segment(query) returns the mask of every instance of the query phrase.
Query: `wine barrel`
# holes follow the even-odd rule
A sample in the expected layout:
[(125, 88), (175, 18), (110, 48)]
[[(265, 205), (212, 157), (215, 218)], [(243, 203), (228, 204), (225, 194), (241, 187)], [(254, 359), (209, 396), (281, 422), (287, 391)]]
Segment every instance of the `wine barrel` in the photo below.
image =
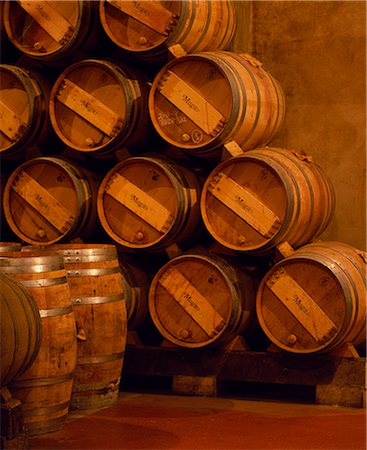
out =
[(5, 386), (15, 378), (20, 375), (33, 363), (40, 349), (42, 335), (41, 320), (38, 308), (33, 298), (27, 289), (21, 285), (21, 282), (14, 280), (4, 275), (0, 275), (0, 314), (1, 318), (0, 325), (0, 345), (1, 349), (0, 374), (0, 387)]
[(97, 202), (98, 215), (102, 226), (109, 236), (122, 247), (129, 250), (163, 251), (172, 244), (185, 245), (193, 241), (195, 233), (200, 234), (200, 217), (199, 200), (201, 189), (201, 184), (194, 172), (171, 160), (156, 156), (138, 156), (128, 158), (119, 163), (108, 172), (99, 187)]
[(118, 47), (132, 56), (150, 63), (165, 63), (168, 59), (168, 50), (176, 45), (180, 45), (181, 49), (187, 53), (199, 52), (211, 50), (224, 50), (230, 43), (234, 35), (236, 24), (236, 16), (234, 2), (230, 0), (206, 1), (191, 0), (185, 1), (146, 1), (142, 2), (109, 0), (99, 2), (99, 13), (102, 26), (110, 40)]
[(17, 242), (0, 242), (0, 252), (9, 252), (20, 251), (21, 249), (22, 244)]
[(322, 169), (308, 156), (301, 152), (273, 147), (250, 150), (241, 155), (222, 162), (213, 170), (204, 183), (201, 200), (201, 213), (205, 226), (212, 237), (226, 248), (255, 255), (266, 255), (271, 253), (280, 242), (286, 241), (294, 247), (298, 247), (315, 239), (325, 230), (331, 219), (335, 205), (334, 191), (329, 179)]
[(155, 325), (164, 338), (179, 346), (189, 348), (214, 347), (227, 343), (238, 335), (243, 334), (253, 326), (255, 317), (255, 302), (256, 282), (255, 278), (237, 264), (212, 253), (201, 253), (189, 252), (171, 260), (162, 267), (154, 277), (149, 290), (148, 303), (150, 315)]
[(67, 282), (63, 258), (58, 255), (47, 252), (9, 252), (0, 254), (0, 273), (6, 275), (20, 283), (32, 296), (38, 308), (42, 323), (42, 337), (40, 349), (34, 362), (19, 376), (13, 379), (9, 385), (9, 389), (14, 397), (21, 401), (25, 427), (29, 435), (43, 434), (60, 429), (64, 426), (68, 414), (73, 382), (73, 378), (76, 362), (76, 338), (75, 319), (71, 301), (70, 290)]
[(41, 243), (48, 244), (77, 237), (86, 237), (94, 233), (97, 225), (96, 206), (97, 180), (87, 171), (64, 159), (55, 157), (36, 157), (20, 165), (10, 176), (5, 186), (3, 202), (5, 217), (10, 228), (21, 240), (31, 244)]
[(148, 108), (148, 95), (150, 87), (144, 74), (136, 69), (105, 60), (86, 59), (78, 62), (66, 68), (59, 76), (55, 82), (51, 91), (49, 108), (51, 123), (56, 135), (70, 148), (88, 155), (105, 158), (110, 158), (114, 156), (114, 152), (122, 147), (133, 149), (139, 146), (148, 139), (151, 126)]
[(34, 70), (30, 70), (14, 65), (4, 64), (0, 64), (0, 152), (1, 158), (8, 159), (26, 159), (26, 153), (30, 147), (43, 147), (46, 140), (50, 138), (52, 130), (49, 120), (48, 113), (48, 106), (51, 83), (40, 73)]
[(79, 54), (96, 48), (97, 44), (96, 38), (98, 22), (98, 8), (94, 1), (76, 0), (61, 1), (51, 0), (39, 2), (22, 0), (16, 1), (5, 0), (3, 15), (6, 34), (13, 45), (25, 55), (46, 64), (60, 63), (60, 61), (67, 61), (70, 65), (70, 58), (74, 58)]
[[(66, 243), (46, 246), (44, 250), (55, 252), (63, 257), (77, 326), (77, 360), (70, 408), (81, 410), (110, 406), (117, 401), (126, 345), (127, 329), (127, 321), (126, 306), (124, 298), (124, 287), (116, 247), (110, 244), (78, 244)], [(32, 250), (33, 246), (23, 248), (24, 251)]]
[(161, 137), (171, 145), (180, 149), (190, 155), (206, 158), (218, 158), (225, 144), (234, 141), (244, 150), (269, 143), (282, 126), (285, 112), (283, 92), (279, 84), (260, 62), (250, 55), (231, 52), (217, 51), (183, 56), (166, 64), (155, 76), (149, 96), (149, 110), (153, 125)]
[(359, 250), (347, 244), (340, 242), (325, 241), (312, 243), (297, 249), (294, 253), (275, 264), (262, 280), (257, 293), (256, 308), (260, 326), (271, 341), (280, 348), (288, 352), (301, 354), (322, 353), (334, 350), (347, 343), (351, 343), (357, 346), (366, 341), (366, 310), (367, 304), (366, 256)]

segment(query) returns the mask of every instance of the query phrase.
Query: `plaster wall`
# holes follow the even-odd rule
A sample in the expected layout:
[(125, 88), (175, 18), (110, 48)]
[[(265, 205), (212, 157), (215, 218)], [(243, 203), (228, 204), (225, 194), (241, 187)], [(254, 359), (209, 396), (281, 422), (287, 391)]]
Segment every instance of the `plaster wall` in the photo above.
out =
[(366, 3), (362, 1), (301, 1), (236, 1), (238, 24), (232, 47), (233, 51), (246, 51), (259, 59), (269, 71), (280, 83), (284, 91), (286, 102), (286, 118), (282, 130), (270, 145), (302, 150), (313, 157), (314, 161), (319, 164), (332, 181), (336, 196), (336, 209), (333, 219), (321, 237), (324, 240), (334, 240), (347, 243), (366, 251)]

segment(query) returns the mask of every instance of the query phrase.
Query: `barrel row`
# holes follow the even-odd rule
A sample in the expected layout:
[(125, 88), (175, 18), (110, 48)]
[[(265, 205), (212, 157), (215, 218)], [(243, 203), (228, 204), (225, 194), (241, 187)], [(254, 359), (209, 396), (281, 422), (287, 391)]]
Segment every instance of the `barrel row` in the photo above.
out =
[(151, 78), (139, 67), (114, 60), (86, 58), (68, 66), (56, 76), (49, 79), (37, 69), (8, 64), (0, 64), (0, 111), (2, 119), (0, 126), (0, 151), (3, 158), (8, 160), (27, 159), (27, 151), (33, 147), (46, 154), (55, 153), (54, 148), (67, 148), (79, 156), (112, 159), (124, 148), (134, 153), (145, 153), (153, 150), (153, 145), (176, 148), (190, 156), (219, 160), (225, 145), (232, 142), (244, 150), (268, 144), (280, 130), (284, 120), (285, 106), (283, 91), (275, 78), (253, 56), (227, 51), (207, 51), (179, 57), (168, 63)]
[(331, 219), (335, 203), (333, 187), (323, 170), (306, 155), (290, 150), (271, 147), (252, 150), (222, 162), (204, 179), (190, 167), (175, 160), (156, 155), (129, 157), (117, 164), (101, 178), (70, 161), (57, 157), (36, 157), (22, 164), (10, 174), (3, 193), (3, 207), (7, 223), (20, 240), (32, 244), (51, 244), (79, 237), (86, 241), (102, 230), (105, 236), (126, 251), (165, 252), (172, 244), (187, 249), (207, 235), (222, 246), (232, 251), (260, 256), (273, 253), (277, 246), (285, 241), (296, 248), (315, 239), (325, 230)]

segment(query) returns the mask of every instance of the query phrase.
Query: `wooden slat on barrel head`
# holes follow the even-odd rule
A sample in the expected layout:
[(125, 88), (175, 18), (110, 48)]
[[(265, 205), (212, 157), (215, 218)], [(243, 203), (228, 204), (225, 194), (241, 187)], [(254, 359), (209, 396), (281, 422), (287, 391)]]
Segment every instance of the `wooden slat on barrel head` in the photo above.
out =
[(270, 238), (280, 227), (280, 218), (247, 189), (237, 183), (232, 179), (221, 172), (212, 180), (208, 187), (209, 192), (257, 231), (265, 237)]
[(135, 19), (144, 25), (164, 36), (168, 36), (168, 34), (173, 28), (175, 15), (158, 2), (149, 0), (140, 1), (118, 0), (107, 0), (110, 4), (131, 17)]
[(18, 0), (18, 2), (23, 9), (57, 42), (61, 44), (71, 33), (73, 29), (72, 25), (54, 8), (45, 1), (34, 1)]
[(161, 94), (175, 106), (207, 134), (209, 135), (216, 134), (222, 129), (225, 122), (225, 117), (213, 106), (195, 90), (173, 72), (168, 70), (162, 77), (157, 88)]
[(115, 173), (111, 178), (105, 190), (106, 193), (110, 195), (116, 200), (158, 231), (162, 233), (166, 232), (169, 226), (174, 219), (169, 210), (144, 191), (118, 173)]
[(122, 124), (122, 118), (107, 106), (95, 97), (68, 79), (64, 79), (57, 94), (57, 99), (62, 103), (96, 127), (109, 136), (112, 137), (117, 134), (118, 130)]
[(75, 217), (46, 189), (24, 171), (21, 171), (15, 180), (12, 185), (12, 189), (16, 192), (31, 206), (37, 211), (51, 224), (60, 232), (64, 233), (68, 230), (75, 220)]
[(218, 334), (223, 327), (225, 322), (223, 318), (214, 308), (210, 303), (191, 283), (177, 268), (171, 268), (164, 273), (159, 279), (159, 283), (165, 288), (178, 304), (184, 308), (184, 309), (209, 337), (213, 337)]
[(338, 331), (336, 325), (324, 311), (298, 283), (283, 269), (277, 269), (265, 283), (268, 287), (284, 305), (311, 336), (319, 343), (323, 343), (332, 338)]
[(19, 138), (25, 129), (26, 125), (18, 115), (6, 105), (0, 101), (0, 131), (6, 135), (10, 140), (15, 141)]

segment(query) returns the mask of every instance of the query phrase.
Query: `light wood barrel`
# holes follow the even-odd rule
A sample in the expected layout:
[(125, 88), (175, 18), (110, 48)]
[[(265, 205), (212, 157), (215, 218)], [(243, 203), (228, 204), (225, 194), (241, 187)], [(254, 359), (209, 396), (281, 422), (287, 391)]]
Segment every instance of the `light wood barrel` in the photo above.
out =
[(124, 296), (124, 286), (115, 246), (108, 244), (67, 244), (48, 245), (45, 249), (56, 253), (63, 257), (77, 326), (77, 359), (71, 403), (71, 408), (80, 410), (103, 407), (111, 405), (117, 401), (126, 345), (127, 325), (127, 317)]
[(153, 81), (149, 97), (149, 110), (154, 128), (165, 141), (187, 153), (198, 157), (215, 158), (219, 156), (225, 144), (234, 141), (244, 150), (269, 143), (276, 134), (282, 125), (285, 112), (283, 92), (279, 84), (262, 65), (259, 61), (249, 55), (231, 52), (220, 51), (216, 52), (204, 52), (181, 57), (166, 64), (157, 74)]
[(10, 159), (25, 159), (28, 148), (33, 147), (42, 147), (45, 140), (49, 137), (52, 130), (49, 122), (48, 113), (48, 104), (51, 85), (41, 74), (34, 70), (31, 71), (16, 65), (0, 64), (0, 152), (1, 158)]
[(19, 242), (0, 242), (0, 252), (9, 252), (20, 251), (21, 249), (22, 244)]
[(151, 317), (155, 325), (164, 338), (179, 346), (191, 348), (209, 347), (222, 345), (228, 342), (238, 335), (243, 334), (254, 325), (256, 281), (250, 274), (237, 266), (234, 262), (230, 262), (214, 254), (206, 253), (201, 254), (192, 252), (174, 258), (162, 267), (154, 277), (149, 290), (148, 304)]
[(80, 168), (73, 163), (57, 157), (36, 157), (22, 164), (11, 174), (5, 186), (3, 202), (5, 217), (10, 228), (21, 240), (31, 244), (50, 244), (65, 239), (90, 236), (97, 225), (96, 208), (97, 179), (85, 170)]
[(195, 238), (195, 233), (199, 233), (200, 214), (199, 203), (201, 188), (200, 181), (192, 171), (173, 161), (155, 156), (141, 156), (128, 158), (118, 164), (104, 177), (99, 189), (97, 203), (98, 215), (103, 228), (112, 239), (123, 247), (130, 250), (163, 251), (172, 244), (185, 245)]
[(193, 0), (183, 1), (147, 1), (141, 2), (108, 0), (99, 2), (99, 14), (102, 25), (109, 39), (121, 49), (133, 56), (148, 62), (157, 63), (168, 62), (168, 48), (178, 44), (186, 53), (200, 52), (210, 50), (224, 50), (232, 40), (236, 26), (236, 18), (234, 2), (230, 0), (204, 1)]
[(21, 282), (14, 280), (9, 277), (4, 275), (0, 275), (0, 314), (1, 318), (0, 325), (0, 342), (1, 350), (0, 373), (0, 386), (5, 386), (17, 376), (21, 375), (34, 361), (40, 349), (42, 335), (41, 320), (38, 308), (33, 298), (27, 289), (21, 285)]
[(78, 52), (87, 48), (92, 48), (91, 35), (96, 32), (96, 22), (95, 18), (97, 12), (95, 2), (82, 0), (72, 0), (64, 1), (50, 0), (41, 2), (21, 0), (19, 1), (5, 1), (3, 14), (6, 33), (11, 42), (24, 54), (43, 63), (51, 63), (68, 60)]
[(63, 258), (56, 254), (45, 252), (10, 252), (0, 254), (0, 273), (4, 274), (21, 283), (31, 294), (38, 308), (42, 323), (42, 337), (40, 349), (36, 358), (29, 368), (9, 383), (9, 388), (14, 398), (21, 400), (25, 427), (30, 435), (42, 434), (57, 430), (63, 427), (69, 410), (77, 352), (75, 320), (71, 302), (70, 290), (66, 278)]
[(58, 77), (52, 88), (49, 107), (51, 123), (56, 134), (69, 148), (92, 156), (109, 158), (114, 156), (114, 151), (123, 147), (135, 149), (148, 139), (151, 126), (147, 102), (150, 87), (143, 73), (123, 65), (104, 60), (89, 59), (80, 61), (66, 68)]
[(366, 254), (344, 243), (324, 241), (312, 243), (299, 248), (291, 255), (279, 262), (265, 275), (258, 289), (256, 306), (259, 323), (264, 332), (276, 346), (289, 352), (303, 354), (326, 352), (333, 350), (348, 342), (357, 346), (366, 341)]
[(222, 245), (232, 250), (258, 255), (265, 255), (271, 253), (277, 245), (285, 241), (296, 247), (306, 244), (316, 238), (325, 230), (331, 219), (335, 205), (334, 191), (329, 179), (322, 169), (304, 153), (272, 147), (249, 150), (242, 155), (231, 158), (219, 164), (211, 173), (204, 184), (201, 200), (201, 212), (204, 224), (213, 238)]

